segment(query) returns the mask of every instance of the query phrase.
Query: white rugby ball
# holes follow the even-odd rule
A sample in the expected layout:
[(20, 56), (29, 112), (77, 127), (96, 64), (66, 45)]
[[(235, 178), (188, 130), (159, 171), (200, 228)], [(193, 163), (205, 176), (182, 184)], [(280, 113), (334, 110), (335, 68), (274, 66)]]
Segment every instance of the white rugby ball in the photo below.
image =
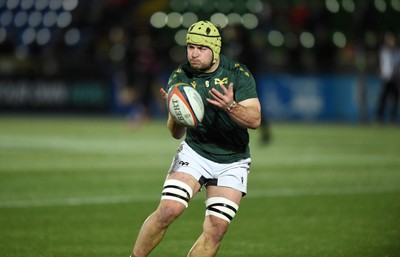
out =
[(189, 127), (196, 127), (202, 120), (204, 116), (204, 105), (201, 97), (199, 93), (191, 85), (184, 83), (178, 83), (171, 86), (168, 92), (167, 101), (167, 108), (169, 112), (178, 123), (184, 126)]

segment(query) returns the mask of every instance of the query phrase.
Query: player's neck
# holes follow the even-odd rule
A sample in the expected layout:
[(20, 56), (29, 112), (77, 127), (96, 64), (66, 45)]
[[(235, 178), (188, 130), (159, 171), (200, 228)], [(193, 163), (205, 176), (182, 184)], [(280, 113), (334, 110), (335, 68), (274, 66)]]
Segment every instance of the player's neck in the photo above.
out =
[(220, 59), (218, 59), (210, 68), (204, 71), (204, 73), (211, 73), (215, 71), (218, 67), (220, 63)]

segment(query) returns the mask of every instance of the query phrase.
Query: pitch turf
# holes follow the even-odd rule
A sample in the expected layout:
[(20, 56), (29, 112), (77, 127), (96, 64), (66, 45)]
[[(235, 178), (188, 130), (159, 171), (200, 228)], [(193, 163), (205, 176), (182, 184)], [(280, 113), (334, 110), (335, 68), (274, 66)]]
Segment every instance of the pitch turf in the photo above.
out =
[[(0, 257), (107, 257), (128, 256), (141, 223), (157, 205), (162, 183), (178, 142), (170, 138), (163, 121), (154, 122), (134, 130), (128, 129), (121, 119), (1, 117), (0, 122)], [(274, 124), (272, 128), (273, 140), (270, 145), (260, 146), (258, 131), (251, 131), (253, 161), (249, 184), (249, 194), (245, 198), (221, 246), (218, 257), (400, 257), (400, 128), (348, 125)], [(166, 257), (184, 256), (200, 232), (204, 213), (204, 191), (190, 204), (189, 208), (177, 222), (173, 224), (159, 247), (151, 256)]]

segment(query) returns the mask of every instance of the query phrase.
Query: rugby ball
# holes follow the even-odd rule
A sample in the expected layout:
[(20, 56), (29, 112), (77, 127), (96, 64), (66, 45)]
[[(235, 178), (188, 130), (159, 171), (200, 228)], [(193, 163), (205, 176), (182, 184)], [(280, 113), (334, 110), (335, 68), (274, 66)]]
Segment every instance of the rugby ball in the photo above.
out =
[(199, 93), (191, 85), (184, 83), (178, 83), (173, 85), (172, 85), (168, 91), (167, 102), (167, 108), (169, 112), (176, 121), (180, 124), (186, 127), (196, 127), (202, 120), (204, 116), (204, 105), (201, 97)]

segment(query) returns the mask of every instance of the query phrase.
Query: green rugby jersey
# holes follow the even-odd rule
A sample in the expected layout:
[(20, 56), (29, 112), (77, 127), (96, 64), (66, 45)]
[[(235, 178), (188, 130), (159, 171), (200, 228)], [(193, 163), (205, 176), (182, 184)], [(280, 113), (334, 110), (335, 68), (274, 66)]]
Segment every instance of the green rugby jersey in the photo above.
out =
[(227, 112), (207, 102), (206, 98), (212, 98), (209, 92), (213, 87), (222, 92), (220, 85), (224, 85), (227, 89), (231, 81), (234, 86), (234, 98), (237, 103), (247, 99), (257, 97), (255, 80), (247, 67), (225, 56), (220, 55), (220, 64), (216, 71), (212, 73), (201, 73), (191, 68), (189, 64), (185, 64), (178, 67), (171, 75), (168, 82), (167, 89), (177, 83), (186, 83), (192, 85), (199, 93), (202, 97), (203, 102), (205, 106), (205, 112), (203, 120), (197, 127), (187, 129), (185, 141), (198, 153), (202, 156), (210, 160), (220, 163), (228, 163), (233, 162), (250, 157), (249, 140), (249, 136), (247, 128), (241, 126), (232, 119)]

